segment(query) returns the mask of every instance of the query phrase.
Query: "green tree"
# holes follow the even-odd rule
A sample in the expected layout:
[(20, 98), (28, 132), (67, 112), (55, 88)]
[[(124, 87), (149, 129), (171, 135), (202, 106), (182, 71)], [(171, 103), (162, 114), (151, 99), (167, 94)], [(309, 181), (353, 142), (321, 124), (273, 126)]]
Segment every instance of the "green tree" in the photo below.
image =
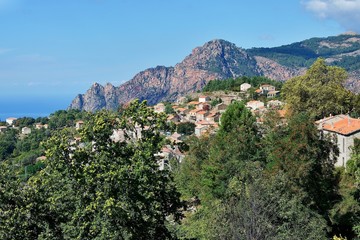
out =
[(341, 68), (332, 66), (328, 66), (325, 64), (325, 60), (320, 58), (308, 70), (305, 75), (292, 78), (285, 83), (282, 89), (282, 93), (288, 108), (293, 114), (304, 112), (308, 112), (310, 116), (319, 119), (332, 114), (345, 113), (353, 109), (352, 108), (351, 104), (353, 97), (352, 93), (344, 88), (344, 83), (347, 77), (347, 74), (345, 70)]
[(182, 122), (178, 124), (177, 125), (177, 132), (181, 134), (188, 135), (194, 134), (195, 130), (196, 125), (194, 123), (190, 122)]
[(325, 216), (331, 207), (337, 199), (337, 190), (336, 177), (334, 174), (334, 165), (338, 152), (337, 148), (330, 138), (321, 134), (316, 128), (311, 119), (307, 114), (303, 114), (294, 115), (289, 119), (287, 125), (279, 125), (267, 133), (263, 139), (263, 144), (267, 159), (267, 170), (271, 173), (276, 174), (281, 170), (288, 176), (288, 188), (295, 193), (303, 196), (304, 204), (311, 207), (316, 210), (321, 214)]
[[(67, 128), (54, 134), (45, 145), (47, 153), (46, 167), (28, 180), (27, 186), (19, 196), (24, 196), (25, 204), (11, 203), (15, 208), (26, 209), (29, 217), (16, 217), (15, 212), (4, 219), (5, 224), (1, 228), (0, 236), (8, 236), (4, 239), (16, 239), (20, 231), (31, 232), (29, 239), (170, 239), (174, 238), (166, 226), (169, 218), (176, 222), (182, 217), (179, 209), (182, 205), (170, 172), (159, 170), (158, 161), (154, 154), (159, 152), (163, 144), (163, 137), (159, 132), (167, 127), (165, 115), (156, 114), (146, 106), (146, 102), (134, 101), (122, 114), (120, 118), (115, 114), (103, 111), (97, 113), (89, 119), (79, 133)], [(116, 142), (111, 139), (114, 129), (119, 129), (123, 134), (122, 140)], [(14, 221), (7, 222), (13, 218), (22, 229), (13, 229)], [(80, 134), (82, 143), (75, 143), (74, 136)], [(34, 224), (29, 225), (25, 221)], [(11, 234), (6, 231), (12, 230)]]

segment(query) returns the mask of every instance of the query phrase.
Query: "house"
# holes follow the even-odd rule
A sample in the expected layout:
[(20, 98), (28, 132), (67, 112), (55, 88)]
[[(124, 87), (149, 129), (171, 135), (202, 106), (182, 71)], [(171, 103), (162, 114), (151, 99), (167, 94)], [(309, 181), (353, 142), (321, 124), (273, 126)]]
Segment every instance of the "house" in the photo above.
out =
[(213, 112), (211, 113), (207, 116), (205, 118), (206, 121), (213, 122), (219, 122), (220, 117), (220, 113), (218, 112)]
[(249, 83), (244, 83), (240, 85), (240, 91), (246, 92), (246, 91), (252, 87)]
[(183, 116), (187, 116), (185, 115), (191, 110), (184, 108), (177, 108), (176, 111), (179, 115)]
[(208, 133), (215, 130), (219, 127), (217, 123), (209, 121), (202, 120), (202, 121), (197, 122), (197, 126), (195, 128), (195, 135), (199, 137), (200, 136), (206, 133)]
[(21, 133), (26, 135), (31, 133), (31, 128), (27, 127), (23, 127), (21, 131), (23, 132)]
[(276, 97), (280, 95), (280, 91), (272, 90), (274, 91), (268, 91), (267, 94), (268, 99), (269, 98)]
[(264, 107), (264, 103), (260, 101), (254, 100), (247, 102), (246, 107), (250, 108), (252, 110), (256, 110)]
[(76, 122), (76, 124), (75, 128), (77, 129), (81, 129), (83, 126), (84, 122), (80, 120)]
[(162, 113), (165, 112), (165, 104), (163, 103), (159, 103), (155, 105), (154, 108), (154, 112), (158, 113)]
[(339, 149), (339, 155), (335, 164), (335, 166), (341, 166), (346, 167), (346, 162), (350, 159), (355, 138), (360, 138), (360, 119), (351, 118), (350, 116), (346, 115), (338, 115), (334, 116), (331, 116), (327, 118), (322, 119), (316, 122), (318, 125), (318, 129), (322, 131), (326, 134), (329, 134), (335, 137), (337, 145)]
[(14, 123), (17, 119), (18, 118), (10, 117), (6, 119), (6, 123), (9, 125), (13, 125)]
[(7, 130), (7, 126), (0, 126), (0, 133), (5, 132)]
[(189, 111), (187, 117), (189, 120), (196, 121), (196, 116), (197, 112), (203, 111), (198, 109), (192, 109), (194, 110)]
[(270, 108), (276, 108), (282, 106), (284, 103), (278, 100), (271, 100), (267, 102), (267, 107)]
[(268, 84), (264, 84), (260, 86), (260, 90), (262, 91), (262, 94), (267, 94), (269, 92), (274, 91), (277, 89), (273, 86)]
[(170, 114), (167, 118), (167, 121), (170, 122), (178, 123), (180, 121), (180, 117), (178, 115), (174, 114)]
[(211, 100), (210, 97), (206, 96), (200, 96), (198, 101), (204, 103), (205, 102), (209, 102)]
[(196, 121), (199, 121), (204, 120), (207, 115), (208, 115), (210, 114), (206, 111), (202, 110), (197, 112), (196, 113)]

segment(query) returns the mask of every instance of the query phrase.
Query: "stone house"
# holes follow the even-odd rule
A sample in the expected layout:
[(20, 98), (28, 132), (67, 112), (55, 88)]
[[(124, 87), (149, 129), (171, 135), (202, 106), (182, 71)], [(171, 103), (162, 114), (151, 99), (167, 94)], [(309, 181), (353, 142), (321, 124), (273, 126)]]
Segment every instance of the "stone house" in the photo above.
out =
[(31, 128), (27, 127), (24, 127), (21, 129), (22, 133), (22, 134), (26, 135), (31, 133)]
[(155, 105), (154, 106), (154, 112), (159, 113), (161, 113), (165, 112), (165, 104), (163, 103), (159, 103)]
[(255, 100), (254, 100), (247, 102), (246, 107), (250, 108), (252, 110), (256, 110), (264, 107), (265, 106), (263, 102)]

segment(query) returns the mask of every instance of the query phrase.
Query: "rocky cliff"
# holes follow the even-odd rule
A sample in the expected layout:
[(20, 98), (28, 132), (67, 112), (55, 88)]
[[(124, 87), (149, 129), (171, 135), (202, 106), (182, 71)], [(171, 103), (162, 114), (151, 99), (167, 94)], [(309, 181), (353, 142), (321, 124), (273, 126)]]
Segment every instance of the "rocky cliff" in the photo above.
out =
[(148, 69), (136, 74), (134, 78), (117, 87), (109, 84), (102, 86), (96, 83), (84, 94), (79, 94), (72, 102), (69, 108), (80, 109), (88, 111), (95, 111), (103, 108), (110, 109), (116, 109), (119, 104), (125, 103), (135, 98), (142, 100), (148, 100), (148, 104), (155, 104), (160, 101), (167, 100), (174, 100), (178, 97), (201, 89), (209, 80), (232, 78), (242, 76), (264, 76), (281, 81), (303, 74), (315, 59), (322, 56), (331, 64), (345, 67), (349, 72), (349, 80), (347, 86), (354, 91), (360, 90), (360, 67), (359, 63), (360, 55), (360, 35), (342, 35), (334, 37), (309, 39), (301, 42), (274, 48), (255, 48), (246, 50), (238, 47), (234, 44), (223, 40), (214, 40), (194, 49), (184, 60), (173, 67), (160, 66)]

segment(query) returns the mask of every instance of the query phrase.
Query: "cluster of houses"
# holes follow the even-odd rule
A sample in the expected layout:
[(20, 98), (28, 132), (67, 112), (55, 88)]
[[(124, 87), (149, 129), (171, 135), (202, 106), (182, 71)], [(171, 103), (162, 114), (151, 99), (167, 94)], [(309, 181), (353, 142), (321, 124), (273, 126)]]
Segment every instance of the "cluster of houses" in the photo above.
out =
[[(5, 126), (0, 126), (0, 133), (4, 132), (9, 128), (16, 128), (16, 129), (18, 128), (14, 125), (17, 118), (11, 117), (8, 118), (7, 117), (5, 121), (7, 125)], [(30, 134), (32, 130), (32, 128), (28, 127), (22, 127), (21, 130), (21, 134), (26, 135)], [(37, 129), (45, 128), (46, 129), (48, 128), (48, 124), (35, 123), (34, 128)]]

